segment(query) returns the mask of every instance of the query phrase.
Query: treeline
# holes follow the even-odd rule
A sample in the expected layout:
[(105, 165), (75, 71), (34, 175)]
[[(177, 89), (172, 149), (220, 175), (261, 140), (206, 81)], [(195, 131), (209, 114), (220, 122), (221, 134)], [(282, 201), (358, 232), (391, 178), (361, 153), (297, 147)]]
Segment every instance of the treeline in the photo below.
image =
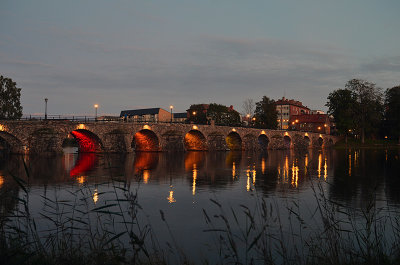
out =
[(328, 108), (328, 114), (333, 116), (336, 127), (337, 133), (346, 137), (346, 142), (348, 136), (353, 136), (360, 139), (363, 144), (366, 138), (378, 139), (379, 138), (398, 139), (400, 143), (400, 86), (389, 88), (382, 92), (382, 89), (378, 87), (374, 84), (364, 80), (358, 79), (352, 79), (346, 83), (344, 89), (340, 88), (330, 93), (326, 105)]

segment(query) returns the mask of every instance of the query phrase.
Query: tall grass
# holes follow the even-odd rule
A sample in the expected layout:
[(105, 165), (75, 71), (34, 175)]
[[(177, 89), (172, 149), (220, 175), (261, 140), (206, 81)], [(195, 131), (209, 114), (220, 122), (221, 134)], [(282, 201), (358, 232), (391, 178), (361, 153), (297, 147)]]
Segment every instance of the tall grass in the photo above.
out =
[[(320, 181), (311, 182), (316, 206), (312, 209), (298, 201), (287, 201), (283, 208), (275, 200), (256, 194), (252, 206), (240, 205), (240, 211), (222, 204), (218, 200), (210, 199), (216, 209), (203, 209), (205, 224), (204, 233), (211, 233), (212, 239), (208, 260), (200, 261), (191, 259), (180, 246), (170, 228), (165, 214), (161, 211), (161, 218), (170, 234), (171, 240), (167, 248), (161, 247), (157, 237), (149, 222), (144, 218), (142, 209), (138, 202), (138, 189), (140, 189), (140, 180), (133, 182), (112, 175), (112, 169), (110, 164), (110, 179), (103, 183), (96, 184), (98, 188), (107, 187), (108, 191), (96, 193), (103, 198), (98, 204), (93, 203), (94, 186), (84, 182), (79, 188), (54, 188), (54, 195), (47, 193), (41, 196), (43, 205), (38, 217), (31, 214), (30, 183), (29, 170), (24, 163), (26, 178), (13, 177), (20, 189), (15, 209), (0, 216), (0, 264), (199, 264), (390, 264), (400, 264), (400, 212), (394, 207), (377, 205), (375, 197), (371, 194), (360, 209), (329, 200)], [(171, 259), (171, 255), (178, 258)]]

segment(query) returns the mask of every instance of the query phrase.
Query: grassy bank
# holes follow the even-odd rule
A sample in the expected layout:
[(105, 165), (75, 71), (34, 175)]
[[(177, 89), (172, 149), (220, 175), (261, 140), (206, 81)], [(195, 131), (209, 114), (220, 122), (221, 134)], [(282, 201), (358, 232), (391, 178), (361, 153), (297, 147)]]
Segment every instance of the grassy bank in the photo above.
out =
[(399, 142), (395, 140), (381, 139), (366, 139), (364, 144), (360, 142), (362, 141), (361, 140), (352, 138), (348, 138), (347, 143), (346, 143), (345, 139), (343, 139), (339, 141), (335, 144), (335, 148), (339, 149), (354, 148), (399, 148), (400, 146)]

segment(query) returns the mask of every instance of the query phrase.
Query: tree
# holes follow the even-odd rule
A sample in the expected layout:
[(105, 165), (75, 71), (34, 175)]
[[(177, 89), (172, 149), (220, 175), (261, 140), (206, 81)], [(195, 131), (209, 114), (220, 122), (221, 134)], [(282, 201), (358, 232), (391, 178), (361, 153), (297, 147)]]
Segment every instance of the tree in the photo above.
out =
[(387, 132), (391, 138), (398, 138), (400, 144), (400, 86), (397, 86), (386, 90), (385, 95), (385, 118), (386, 124), (385, 128)]
[(264, 95), (261, 101), (256, 103), (255, 117), (255, 127), (259, 128), (272, 129), (277, 129), (278, 124), (277, 117), (278, 119), (278, 114), (276, 110), (276, 108), (275, 101), (265, 96)]
[(252, 99), (247, 99), (243, 101), (243, 106), (242, 104), (243, 112), (243, 116), (250, 115), (250, 116), (253, 115), (255, 107), (254, 100)]
[(16, 119), (21, 118), (22, 114), (22, 107), (20, 103), (21, 89), (16, 87), (16, 83), (11, 79), (6, 77), (0, 76), (0, 119)]
[(208, 112), (207, 116), (213, 120), (214, 120), (216, 125), (235, 126), (241, 125), (240, 124), (240, 115), (237, 111), (233, 109), (233, 106), (228, 107), (220, 104), (212, 103), (209, 106)]
[(355, 95), (353, 92), (347, 89), (337, 89), (329, 94), (328, 98), (328, 102), (325, 104), (328, 108), (328, 114), (333, 116), (336, 126), (336, 128), (340, 134), (346, 136), (346, 143), (347, 141), (347, 136), (349, 132), (354, 128), (355, 124), (353, 119), (355, 114), (354, 107), (357, 103)]
[(383, 113), (382, 95), (379, 88), (377, 88), (375, 84), (359, 79), (352, 79), (346, 83), (345, 88), (353, 93), (356, 98), (357, 103), (353, 106), (354, 114), (355, 127), (361, 135), (361, 140), (363, 144), (365, 141), (365, 136), (368, 135), (374, 134), (379, 126), (382, 119)]

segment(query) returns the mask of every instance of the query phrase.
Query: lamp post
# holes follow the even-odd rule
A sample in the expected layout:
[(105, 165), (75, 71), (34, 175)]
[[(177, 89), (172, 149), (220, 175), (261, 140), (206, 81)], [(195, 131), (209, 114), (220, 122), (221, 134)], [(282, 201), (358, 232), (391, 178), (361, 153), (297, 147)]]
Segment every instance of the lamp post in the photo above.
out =
[(97, 121), (97, 110), (99, 106), (100, 105), (96, 104), (94, 105), (95, 111), (95, 121)]
[(45, 100), (45, 120), (47, 120), (47, 106), (48, 98), (43, 99)]
[(171, 118), (170, 123), (172, 123), (173, 117), (173, 112), (172, 114), (173, 107), (171, 104), (170, 108)]

